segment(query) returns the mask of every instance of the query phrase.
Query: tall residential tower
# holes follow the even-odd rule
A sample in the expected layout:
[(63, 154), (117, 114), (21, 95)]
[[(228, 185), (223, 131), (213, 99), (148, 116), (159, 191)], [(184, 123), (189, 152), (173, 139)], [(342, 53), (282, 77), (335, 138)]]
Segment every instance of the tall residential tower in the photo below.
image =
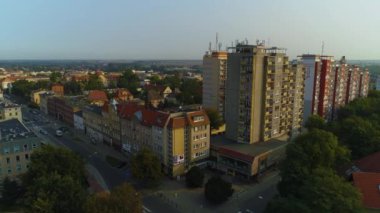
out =
[(290, 64), (284, 49), (278, 48), (270, 48), (266, 49), (263, 44), (253, 45), (243, 44), (239, 44), (235, 47), (229, 49), (227, 66), (228, 76), (226, 86), (226, 106), (225, 110), (226, 128), (226, 137), (234, 140), (240, 143), (255, 143), (290, 134), (300, 127), (302, 120), (301, 116), (303, 105), (303, 90), (304, 68), (300, 63)]
[(224, 117), (225, 99), (225, 84), (227, 72), (227, 52), (223, 51), (209, 51), (204, 55), (203, 60), (203, 106), (207, 108), (212, 108), (218, 110), (219, 114)]

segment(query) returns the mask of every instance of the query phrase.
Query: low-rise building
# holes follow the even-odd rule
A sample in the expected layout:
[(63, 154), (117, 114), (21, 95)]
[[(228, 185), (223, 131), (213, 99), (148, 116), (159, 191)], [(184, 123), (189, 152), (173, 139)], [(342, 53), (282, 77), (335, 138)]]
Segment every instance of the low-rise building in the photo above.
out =
[(0, 122), (0, 163), (0, 181), (6, 177), (14, 178), (27, 171), (30, 160), (30, 157), (34, 149), (35, 149), (42, 145), (42, 141), (26, 128), (19, 120), (15, 119), (11, 119), (9, 120)]
[(11, 103), (0, 103), (0, 121), (12, 119), (17, 119), (20, 121), (22, 121), (22, 113), (21, 108), (19, 105)]
[(59, 120), (64, 122), (70, 125), (70, 126), (74, 126), (74, 113), (81, 110), (86, 104), (87, 106), (87, 101), (85, 97), (83, 96), (70, 96), (65, 97), (57, 96), (52, 96), (47, 99), (47, 104), (48, 114), (54, 117)]
[(41, 111), (47, 115), (48, 113), (48, 98), (53, 96), (54, 94), (51, 92), (46, 92), (48, 93), (43, 93), (39, 95), (40, 97), (40, 102), (39, 107), (40, 105), (40, 111)]
[(41, 101), (40, 96), (40, 95), (48, 92), (47, 90), (39, 89), (40, 90), (35, 90), (31, 92), (30, 97), (31, 95), (31, 102), (39, 106)]
[(63, 96), (64, 94), (64, 87), (63, 85), (59, 83), (56, 83), (51, 86), (51, 91), (54, 92), (55, 95), (59, 96)]
[(94, 104), (99, 106), (103, 106), (106, 101), (107, 103), (108, 99), (107, 95), (104, 91), (98, 90), (91, 90), (93, 91), (89, 91), (88, 96), (88, 100), (90, 104)]
[(207, 164), (207, 160), (209, 156), (210, 138), (210, 122), (204, 110), (200, 109), (192, 109), (173, 111), (160, 111), (147, 108), (133, 104), (122, 104), (118, 106), (119, 115), (121, 118), (121, 136), (123, 151), (131, 153), (134, 153), (144, 147), (151, 149), (159, 158), (163, 167), (164, 172), (170, 176), (174, 177), (182, 175), (195, 164), (201, 166)]
[(255, 177), (269, 168), (279, 163), (285, 156), (285, 149), (287, 144), (288, 136), (284, 136), (279, 138), (271, 139), (269, 141), (250, 144), (237, 143), (233, 140), (229, 139), (222, 135), (220, 135), (211, 137), (211, 159), (214, 159), (211, 163), (212, 167), (227, 174), (234, 176), (242, 177), (246, 179), (250, 179)]

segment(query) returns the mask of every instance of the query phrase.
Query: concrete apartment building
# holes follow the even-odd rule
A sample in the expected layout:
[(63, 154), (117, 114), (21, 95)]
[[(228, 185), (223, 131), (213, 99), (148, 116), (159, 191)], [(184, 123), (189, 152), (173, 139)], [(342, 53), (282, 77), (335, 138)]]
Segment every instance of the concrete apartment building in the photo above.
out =
[(6, 177), (14, 178), (27, 171), (29, 162), (30, 162), (30, 157), (34, 149), (38, 148), (43, 144), (42, 141), (26, 128), (19, 120), (15, 119), (12, 119), (4, 121), (0, 121), (0, 127), (1, 131), (0, 138), (0, 182)]
[(56, 118), (57, 119), (66, 123), (73, 127), (74, 127), (74, 113), (81, 110), (84, 106), (88, 104), (87, 99), (83, 96), (66, 96), (68, 97), (62, 96), (52, 96), (47, 98), (47, 106), (48, 114)]
[(121, 135), (123, 146), (123, 150), (127, 152), (134, 153), (144, 147), (151, 149), (160, 159), (165, 173), (170, 176), (175, 177), (183, 174), (194, 165), (205, 165), (206, 161), (209, 156), (210, 140), (210, 129), (209, 120), (204, 110), (198, 109), (191, 109), (179, 111), (159, 111), (132, 104), (120, 104), (118, 108), (121, 119)]
[(305, 86), (304, 115), (304, 121), (306, 121), (310, 115), (316, 114), (322, 117), (326, 120), (330, 120), (336, 117), (336, 111), (341, 107), (347, 104), (356, 98), (361, 97), (365, 97), (368, 95), (369, 83), (369, 74), (367, 70), (364, 70), (358, 66), (354, 65), (348, 65), (344, 56), (343, 56), (341, 60), (335, 63), (333, 56), (307, 55), (299, 56), (306, 69)]
[[(239, 44), (235, 47), (229, 49), (227, 66), (228, 76), (226, 86), (226, 105), (225, 109), (226, 129), (226, 137), (240, 143), (247, 143), (251, 144), (290, 134), (295, 131), (298, 131), (302, 120), (299, 116), (299, 112), (303, 110), (300, 106), (303, 101), (300, 97), (303, 97), (303, 82), (304, 70), (301, 64), (290, 65), (284, 49), (276, 48), (267, 48), (262, 44), (255, 45)], [(292, 128), (297, 126), (297, 130)]]
[(203, 60), (203, 98), (202, 102), (204, 107), (209, 108), (215, 109), (219, 111), (220, 115), (224, 117), (225, 99), (225, 83), (227, 76), (227, 51), (209, 51), (204, 55)]
[(8, 103), (0, 103), (0, 121), (8, 120), (11, 119), (15, 119), (13, 118), (20, 120), (18, 121), (22, 121), (22, 115), (21, 106), (17, 105), (18, 104)]

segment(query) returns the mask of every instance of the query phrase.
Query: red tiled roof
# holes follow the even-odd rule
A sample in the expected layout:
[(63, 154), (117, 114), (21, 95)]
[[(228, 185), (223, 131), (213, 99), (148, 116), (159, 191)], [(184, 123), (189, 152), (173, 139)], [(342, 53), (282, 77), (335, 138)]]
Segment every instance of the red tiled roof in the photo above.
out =
[[(195, 126), (206, 125), (210, 123), (209, 119), (206, 112), (204, 110), (200, 110), (198, 111), (190, 112), (185, 115), (187, 115), (187, 119), (190, 125)], [(204, 120), (202, 121), (194, 122), (193, 118), (197, 116), (203, 116), (204, 118)]]
[(380, 173), (380, 151), (375, 153), (374, 153), (365, 157), (361, 159), (356, 161), (355, 164), (361, 171), (366, 172), (375, 172)]
[(239, 159), (245, 162), (249, 162), (249, 163), (253, 162), (254, 158), (253, 156), (242, 153), (236, 151), (221, 147), (218, 151), (219, 153), (220, 154), (231, 157), (235, 159)]
[(362, 195), (362, 200), (365, 207), (369, 208), (373, 208), (380, 209), (380, 173), (358, 172), (354, 173), (353, 172), (353, 177), (354, 185), (361, 191)]
[(122, 104), (118, 105), (118, 112), (121, 118), (126, 119), (131, 119), (135, 116), (137, 112), (141, 112), (141, 123), (144, 125), (148, 126), (152, 126), (152, 125), (161, 127), (165, 126), (167, 120), (169, 116), (169, 114), (167, 113), (146, 109), (144, 106), (138, 105), (131, 103), (125, 103), (127, 104)]
[(98, 90), (93, 90), (91, 91), (90, 91), (88, 95), (88, 99), (91, 101), (108, 101), (107, 95), (104, 91)]

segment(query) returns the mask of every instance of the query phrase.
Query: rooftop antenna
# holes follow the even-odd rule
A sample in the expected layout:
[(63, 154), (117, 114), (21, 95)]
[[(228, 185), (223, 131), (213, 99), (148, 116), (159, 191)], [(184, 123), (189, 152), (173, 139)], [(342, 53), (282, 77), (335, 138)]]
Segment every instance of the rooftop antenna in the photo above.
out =
[(322, 41), (321, 55), (322, 56), (323, 56), (324, 50), (324, 41)]
[(218, 51), (220, 51), (222, 46), (222, 43), (218, 43)]
[(215, 49), (217, 52), (218, 46), (218, 33), (216, 33), (216, 38)]
[(245, 38), (245, 44), (248, 45), (248, 40), (249, 39)]
[(211, 54), (212, 46), (212, 42), (209, 42), (209, 51)]

